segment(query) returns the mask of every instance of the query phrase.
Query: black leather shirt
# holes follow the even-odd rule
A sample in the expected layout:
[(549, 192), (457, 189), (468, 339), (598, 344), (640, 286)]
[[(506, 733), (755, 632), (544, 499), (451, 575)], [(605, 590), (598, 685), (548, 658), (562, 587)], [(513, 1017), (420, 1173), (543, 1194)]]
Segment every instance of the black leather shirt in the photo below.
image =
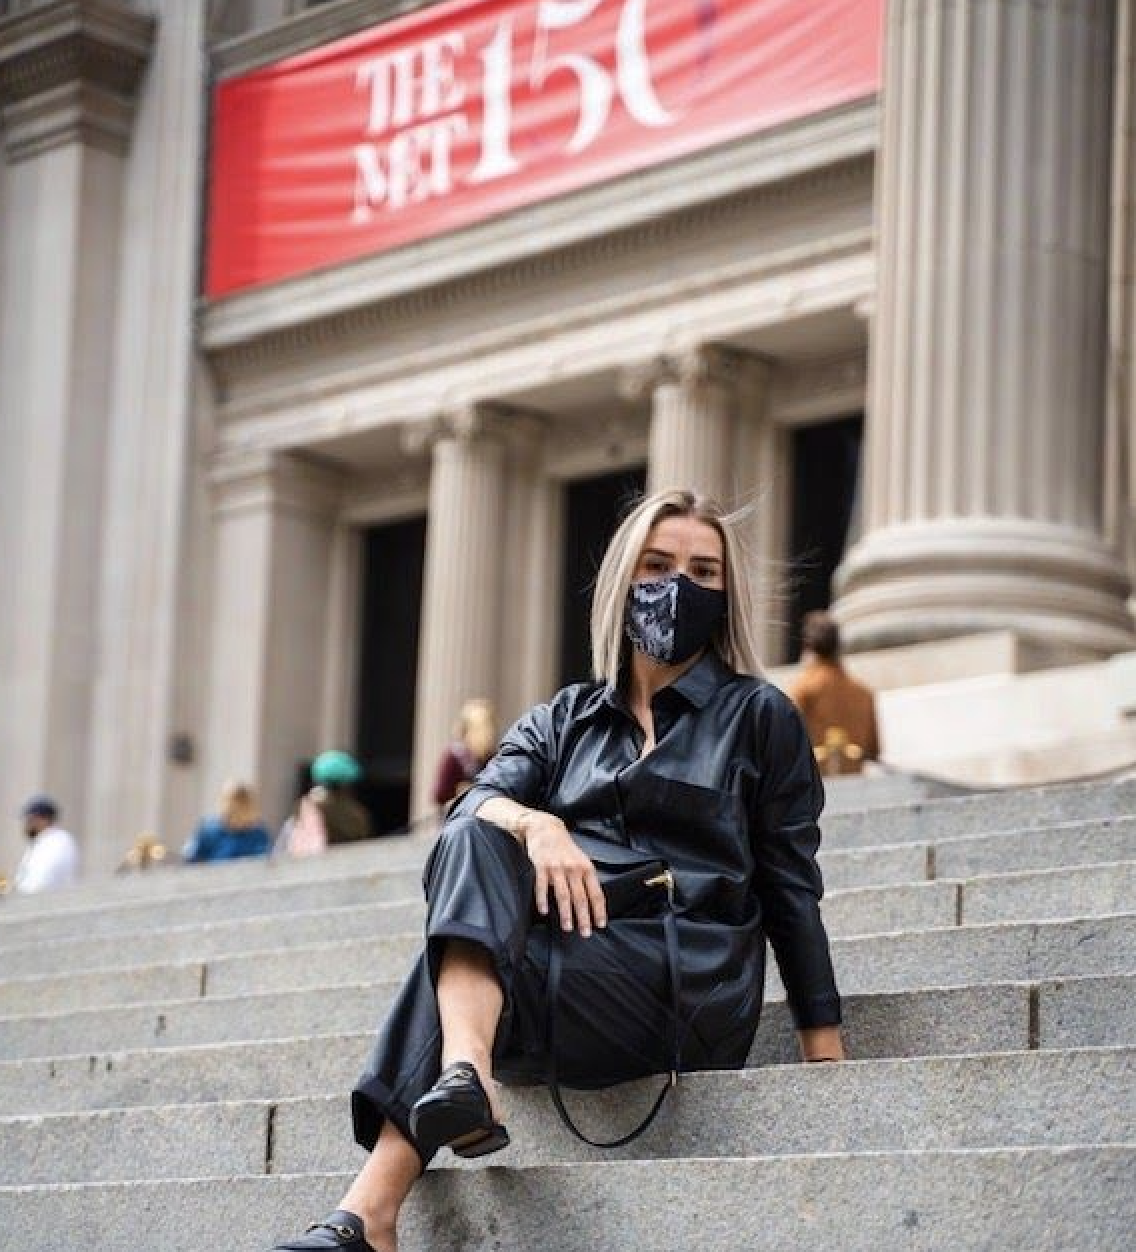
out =
[(521, 717), (455, 810), (472, 816), (486, 799), (498, 794), (559, 816), (569, 828), (604, 836), (668, 860), (675, 875), (685, 981), (692, 978), (698, 1005), (698, 1033), (712, 1041), (720, 1064), (742, 1063), (761, 1009), (766, 936), (773, 947), (796, 1024), (804, 1028), (839, 1023), (840, 1005), (819, 906), (823, 886), (816, 859), (823, 788), (801, 718), (788, 698), (769, 682), (735, 673), (709, 652), (676, 682), (657, 692), (652, 702), (656, 747), (640, 759), (645, 735), (619, 691), (597, 683), (572, 685)]

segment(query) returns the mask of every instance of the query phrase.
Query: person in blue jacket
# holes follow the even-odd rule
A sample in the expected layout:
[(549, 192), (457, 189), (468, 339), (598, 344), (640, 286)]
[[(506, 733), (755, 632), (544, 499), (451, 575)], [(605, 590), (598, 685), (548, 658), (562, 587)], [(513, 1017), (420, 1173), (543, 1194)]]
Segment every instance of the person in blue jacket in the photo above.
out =
[(262, 820), (253, 788), (246, 783), (230, 782), (222, 789), (218, 814), (202, 820), (183, 850), (183, 860), (189, 863), (199, 863), (267, 855), (271, 848), (271, 837)]

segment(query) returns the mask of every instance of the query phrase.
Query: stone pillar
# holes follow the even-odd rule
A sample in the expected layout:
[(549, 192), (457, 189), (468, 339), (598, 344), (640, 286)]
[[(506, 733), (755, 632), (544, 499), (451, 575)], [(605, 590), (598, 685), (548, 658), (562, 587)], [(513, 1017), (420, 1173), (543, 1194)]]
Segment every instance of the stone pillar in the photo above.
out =
[(211, 649), (203, 752), (206, 795), (213, 798), (226, 778), (252, 781), (260, 790), (267, 819), (281, 822), (291, 801), (297, 764), (329, 746), (321, 741), (325, 652), (329, 646), (328, 627), (333, 534), (343, 481), (340, 473), (296, 455), (265, 453), (218, 465), (214, 469), (215, 513), (214, 580), (211, 595)]
[(784, 485), (790, 480), (791, 463), (789, 430), (772, 420), (769, 403), (773, 371), (770, 363), (756, 357), (745, 357), (738, 386), (738, 416), (733, 464), (740, 467), (733, 498), (727, 502), (747, 511), (741, 530), (745, 553), (750, 564), (757, 601), (756, 610), (763, 662), (771, 666), (784, 660), (786, 624), (789, 608), (784, 556), (788, 549), (789, 493)]
[(1044, 4), (991, 0), (981, 4), (928, 0), (895, 0), (889, 5), (878, 190), (878, 281), (866, 442), (865, 536), (839, 572), (837, 611), (852, 649), (898, 644), (991, 628), (1009, 628), (1050, 649), (1054, 659), (1105, 654), (1134, 645), (1125, 571), (1104, 538), (1102, 510), (1110, 117), (1113, 41), (1113, 0), (1077, 0)]
[(1108, 440), (1106, 454), (1105, 511), (1106, 531), (1127, 561), (1130, 577), (1136, 581), (1136, 4), (1131, 0), (1119, 0), (1117, 5), (1116, 70), (1114, 104), (1110, 268), (1108, 395)]
[(769, 657), (779, 659), (785, 609), (780, 597), (785, 542), (784, 493), (777, 488), (788, 461), (786, 432), (770, 421), (768, 403), (772, 371), (770, 362), (752, 354), (721, 345), (707, 345), (682, 353), (662, 356), (646, 364), (627, 368), (621, 380), (621, 391), (631, 400), (650, 395), (652, 404), (649, 437), (648, 492), (667, 487), (689, 487), (706, 494), (730, 509), (746, 509), (750, 513), (740, 527), (758, 596), (759, 633)]
[(557, 686), (556, 624), (560, 614), (561, 568), (560, 532), (562, 492), (559, 484), (548, 477), (544, 459), (545, 436), (549, 423), (543, 414), (512, 411), (508, 425), (508, 487), (504, 525), (502, 597), (507, 608), (501, 622), (502, 665), (497, 688), (499, 720), (502, 728), (538, 701), (547, 699)]
[(728, 348), (709, 344), (686, 352), (662, 356), (644, 366), (627, 370), (621, 384), (626, 395), (634, 398), (649, 392), (652, 406), (649, 438), (647, 488), (650, 492), (669, 487), (689, 487), (729, 504), (743, 487), (734, 458), (739, 384), (746, 357)]
[(433, 445), (417, 687), (411, 814), (416, 819), (433, 812), (431, 793), (436, 765), (451, 735), (455, 717), (464, 700), (475, 696), (499, 700), (499, 660), (502, 653), (504, 534), (510, 411), (488, 404), (476, 404), (431, 423), (429, 430), (408, 431), (408, 439), (428, 439)]
[(154, 38), (155, 21), (111, 0), (58, 0), (0, 22), (0, 105), (3, 120), (5, 212), (0, 227), (4, 283), (0, 301), (0, 602), (7, 606), (0, 619), (0, 863), (9, 867), (18, 848), (12, 815), (23, 795), (41, 787), (57, 794), (66, 820), (84, 843), (96, 644), (106, 447), (109, 430), (115, 314), (118, 304), (124, 170), (133, 130), (135, 96)]
[(209, 404), (208, 380), (194, 370), (194, 304), (196, 295), (207, 68), (203, 61), (205, 0), (160, 0), (161, 21), (134, 138), (124, 206), (130, 232), (122, 257), (110, 428), (106, 454), (107, 494), (98, 634), (99, 660), (89, 790), (89, 835), (93, 845), (106, 845), (105, 859), (119, 860), (123, 844), (141, 831), (151, 831), (175, 847), (201, 801), (199, 752), (179, 764), (169, 759), (173, 738), (195, 742), (200, 738), (202, 654), (206, 597), (186, 582), (206, 561), (194, 558), (202, 546), (208, 552), (208, 511), (201, 508), (211, 429), (195, 433), (195, 409)]

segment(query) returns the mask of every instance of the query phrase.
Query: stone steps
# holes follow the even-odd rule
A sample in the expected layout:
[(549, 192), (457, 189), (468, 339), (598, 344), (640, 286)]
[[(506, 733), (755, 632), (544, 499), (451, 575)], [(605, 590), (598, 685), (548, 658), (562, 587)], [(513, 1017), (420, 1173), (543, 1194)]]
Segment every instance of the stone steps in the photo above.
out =
[[(94, 938), (128, 935), (160, 926), (164, 928), (264, 917), (290, 917), (311, 910), (388, 903), (421, 897), (421, 871), (418, 867), (399, 871), (369, 870), (310, 883), (281, 882), (268, 873), (262, 886), (237, 886), (91, 904), (37, 915), (3, 916), (7, 909), (0, 909), (0, 951), (28, 944), (71, 938)], [(194, 873), (196, 867), (185, 867), (169, 872), (161, 885), (184, 874)]]
[(1136, 778), (1121, 781), (982, 793), (837, 814), (822, 818), (825, 845), (830, 849), (934, 840), (938, 838), (1048, 827), (1092, 820), (1111, 821), (1136, 814)]
[[(382, 1002), (392, 996), (396, 985), (353, 988), (335, 1000), (333, 1035), (327, 1001), (320, 992), (265, 997), (252, 1027), (242, 1008), (250, 1001), (203, 1001), (74, 1015), (68, 1021), (28, 1018), (5, 1034), (0, 1074), (0, 1116), (220, 1100), (278, 1099), (347, 1091), (358, 1076)], [(860, 1060), (1121, 1046), (1136, 1038), (1136, 976), (944, 988), (846, 997), (846, 1040), (850, 1055)], [(751, 1067), (786, 1064), (797, 1060), (796, 1040), (784, 1001), (768, 1003), (749, 1060)], [(52, 1053), (65, 1029), (67, 1037), (87, 1044), (73, 1051)], [(299, 1000), (310, 1016), (302, 1017), (288, 1000)], [(147, 1036), (159, 1018), (164, 1023), (161, 1035)]]
[[(546, 1252), (673, 1252), (678, 1249), (742, 1252), (829, 1248), (852, 1252), (910, 1249), (961, 1252), (1028, 1250), (1032, 1252), (1129, 1252), (1136, 1213), (1136, 1147), (1112, 1145), (926, 1152), (893, 1151), (681, 1161), (619, 1161), (571, 1165), (429, 1171), (406, 1206), (401, 1231), (401, 1252), (466, 1252), (539, 1248)], [(349, 1181), (349, 1174), (305, 1174), (159, 1182), (0, 1189), (0, 1229), (19, 1232), (19, 1252), (58, 1252), (61, 1246), (112, 1252), (200, 1252), (204, 1248), (261, 1251), (329, 1209)]]
[[(201, 876), (199, 866), (161, 872), (161, 893), (150, 898), (104, 901), (31, 915), (25, 910), (0, 909), (0, 950), (70, 938), (91, 939), (135, 934), (144, 930), (267, 917), (294, 917), (297, 913), (418, 899), (421, 894), (421, 867), (387, 870), (366, 866), (358, 873), (342, 872), (310, 882), (281, 881), (275, 870), (259, 866), (263, 884), (213, 887)], [(1136, 860), (1136, 818), (1084, 822), (1033, 830), (939, 839), (933, 842), (875, 845), (841, 851), (823, 850), (820, 858), (828, 894), (858, 888), (913, 884), (928, 881)], [(197, 890), (169, 894), (168, 883), (186, 874), (197, 884)]]
[[(514, 1147), (482, 1169), (443, 1155), (410, 1202), (401, 1252), (489, 1252), (540, 1247), (548, 1252), (838, 1248), (843, 1252), (1128, 1249), (1136, 1207), (1133, 1193), (1136, 1018), (1136, 782), (940, 798), (891, 778), (887, 787), (844, 787), (843, 779), (825, 823), (826, 913), (846, 1012), (850, 1065), (798, 1067), (794, 1034), (777, 976), (747, 1070), (686, 1076), (654, 1129), (615, 1157), (582, 1148), (557, 1123), (540, 1088), (507, 1094)], [(234, 1246), (260, 1252), (329, 1208), (362, 1156), (351, 1142), (346, 1095), (369, 1049), (373, 1028), (419, 944), (418, 875), (431, 841), (418, 835), (336, 850), (316, 862), (172, 868), (0, 906), (0, 1247), (15, 1230), (21, 1252), (72, 1247), (157, 1252)], [(601, 1135), (624, 1127), (655, 1086), (650, 1082), (569, 1098), (582, 1122)]]
[[(1033, 919), (1044, 920), (1136, 911), (1136, 860), (1098, 865), (896, 885), (846, 889), (828, 894), (821, 907), (829, 934), (834, 938)], [(311, 948), (331, 935), (350, 935), (362, 941), (392, 934), (403, 947), (415, 948), (425, 914), (421, 898), (265, 916), (167, 927), (158, 933), (142, 931), (131, 934), (62, 938), (3, 948), (5, 976), (16, 979), (46, 975), (57, 969), (80, 971), (133, 967), (141, 952), (154, 964)], [(4, 991), (0, 988), (0, 1014), (6, 1012)]]
[(930, 799), (969, 794), (967, 789), (951, 783), (903, 773), (878, 774), (829, 777), (825, 781), (826, 800), (825, 813), (832, 814), (882, 807), (888, 807)]
[[(1032, 789), (978, 793), (864, 807), (852, 806), (827, 811), (822, 820), (826, 855), (838, 850), (898, 843), (925, 843), (943, 838), (1091, 822), (1109, 825), (1136, 813), (1136, 778), (1117, 782), (1078, 784)], [(419, 870), (432, 843), (431, 831), (394, 836), (333, 848), (323, 857), (307, 861), (253, 859), (203, 866), (168, 865), (145, 873), (92, 878), (79, 885), (43, 898), (6, 897), (0, 903), (0, 926), (21, 916), (39, 917), (118, 902), (176, 897), (246, 887), (257, 891), (272, 885), (311, 885), (378, 872)], [(869, 785), (874, 779), (829, 780), (829, 789), (838, 784)]]
[[(1073, 920), (965, 926), (834, 939), (831, 946), (842, 990), (848, 993), (913, 990), (921, 986), (944, 986), (1127, 974), (1136, 958), (1136, 912)], [(232, 998), (351, 987), (400, 978), (419, 949), (419, 938), (407, 935), (347, 941), (290, 950), (248, 953), (206, 961), (133, 967), (11, 980), (0, 984), (0, 1042), (7, 1024), (26, 1016), (128, 1005), (148, 1005), (217, 997)], [(771, 962), (770, 987), (775, 996), (779, 985)]]
[(183, 865), (175, 860), (142, 872), (106, 875), (91, 875), (78, 884), (47, 895), (30, 897), (6, 896), (0, 904), (3, 916), (40, 916), (105, 905), (193, 895), (199, 892), (293, 884), (301, 886), (377, 872), (419, 871), (433, 841), (432, 832), (412, 835), (393, 835), (330, 848), (323, 856), (302, 860), (257, 857), (200, 865)]
[[(1136, 1119), (1136, 1048), (850, 1063), (845, 1074), (797, 1066), (689, 1075), (648, 1136), (611, 1154), (586, 1146), (552, 1123), (548, 1094), (540, 1089), (514, 1089), (505, 1095), (509, 1125), (516, 1140), (496, 1164), (556, 1165), (588, 1160), (702, 1158), (836, 1152), (888, 1151), (900, 1142), (908, 1149), (935, 1151), (983, 1148), (1106, 1144), (1122, 1140)], [(24, 1117), (0, 1117), (0, 1186), (278, 1173), (320, 1173), (358, 1168), (363, 1155), (344, 1132), (349, 1112), (347, 1095), (342, 1094), (277, 1101), (215, 1102)], [(660, 1082), (656, 1078), (599, 1093), (568, 1097), (593, 1135), (614, 1137), (648, 1107)]]

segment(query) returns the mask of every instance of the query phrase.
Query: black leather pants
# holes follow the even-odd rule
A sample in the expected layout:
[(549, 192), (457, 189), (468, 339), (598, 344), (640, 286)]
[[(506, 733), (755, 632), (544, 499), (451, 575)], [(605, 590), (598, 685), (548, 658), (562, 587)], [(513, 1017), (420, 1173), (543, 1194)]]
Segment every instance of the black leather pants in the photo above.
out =
[[(457, 817), (445, 825), (426, 865), (426, 944), (380, 1030), (365, 1072), (351, 1095), (356, 1142), (370, 1151), (388, 1116), (412, 1143), (408, 1122), (410, 1107), (436, 1080), (441, 1066), (441, 1036), (435, 989), (444, 943), (451, 938), (481, 943), (490, 953), (506, 999), (494, 1047), (495, 1073), (504, 1082), (533, 1082), (543, 1077), (549, 930), (543, 922), (534, 925), (532, 865), (516, 840), (495, 825), (476, 818)], [(557, 1028), (557, 1056), (560, 1081), (571, 1087), (596, 1088), (669, 1069), (666, 1044), (669, 1015), (665, 950), (660, 926), (653, 920), (622, 920), (583, 940), (577, 933), (552, 939), (565, 945)], [(688, 1067), (697, 1069), (700, 1058), (691, 1054)]]

